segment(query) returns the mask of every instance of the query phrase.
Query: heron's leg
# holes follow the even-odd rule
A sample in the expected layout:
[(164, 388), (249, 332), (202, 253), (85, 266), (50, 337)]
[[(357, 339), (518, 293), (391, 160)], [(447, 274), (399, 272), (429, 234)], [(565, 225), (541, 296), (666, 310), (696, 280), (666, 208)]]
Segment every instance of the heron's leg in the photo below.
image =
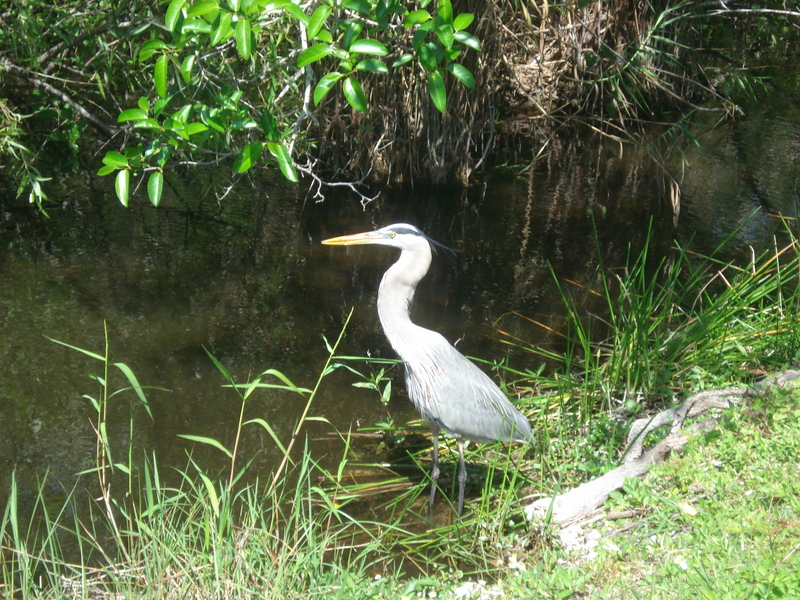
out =
[(465, 466), (463, 441), (460, 437), (457, 441), (457, 443), (459, 454), (459, 469), (458, 478), (459, 487), (457, 511), (458, 516), (460, 517), (462, 513), (467, 475)]
[(432, 457), (433, 461), (431, 472), (431, 477), (432, 481), (431, 485), (430, 494), (428, 516), (432, 518), (434, 502), (438, 480), (440, 472), (438, 460), (438, 442), (439, 428), (431, 424), (433, 451)]

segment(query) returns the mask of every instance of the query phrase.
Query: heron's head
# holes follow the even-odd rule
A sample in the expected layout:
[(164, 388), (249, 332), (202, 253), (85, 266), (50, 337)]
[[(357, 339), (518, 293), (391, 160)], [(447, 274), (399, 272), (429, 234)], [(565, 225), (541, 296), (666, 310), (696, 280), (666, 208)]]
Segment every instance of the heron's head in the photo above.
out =
[(436, 242), (430, 239), (416, 227), (409, 224), (400, 223), (387, 226), (377, 230), (373, 231), (337, 237), (323, 240), (321, 244), (332, 245), (354, 245), (375, 244), (389, 246), (404, 250), (412, 251), (419, 248), (423, 244), (434, 246), (441, 246)]

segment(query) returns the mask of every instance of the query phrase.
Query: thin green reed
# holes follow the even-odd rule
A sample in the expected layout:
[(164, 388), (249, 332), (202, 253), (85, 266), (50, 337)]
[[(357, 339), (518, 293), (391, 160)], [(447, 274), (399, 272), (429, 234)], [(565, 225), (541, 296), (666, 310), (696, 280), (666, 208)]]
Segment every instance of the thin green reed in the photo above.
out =
[[(133, 445), (135, 421), (133, 414), (133, 405), (129, 405), (129, 433), (126, 462), (121, 462), (115, 458), (115, 452), (111, 444), (107, 427), (109, 411), (112, 399), (131, 390), (152, 421), (153, 416), (145, 392), (145, 387), (141, 386), (135, 374), (127, 364), (120, 362), (111, 362), (107, 323), (104, 321), (104, 350), (102, 355), (55, 339), (49, 338), (53, 342), (85, 355), (102, 363), (102, 375), (91, 375), (100, 385), (100, 393), (97, 397), (87, 394), (82, 395), (93, 405), (96, 415), (93, 425), (96, 442), (95, 467), (77, 474), (96, 473), (106, 517), (111, 525), (116, 539), (123, 541), (125, 537), (116, 521), (116, 514), (114, 508), (119, 506), (112, 493), (111, 476), (116, 469), (125, 474), (127, 479), (126, 495), (130, 497), (135, 491), (133, 468)], [(114, 367), (123, 374), (128, 385), (110, 392), (110, 367)], [(126, 544), (121, 543), (120, 548), (129, 560)], [(133, 524), (130, 520), (127, 525), (129, 530)]]

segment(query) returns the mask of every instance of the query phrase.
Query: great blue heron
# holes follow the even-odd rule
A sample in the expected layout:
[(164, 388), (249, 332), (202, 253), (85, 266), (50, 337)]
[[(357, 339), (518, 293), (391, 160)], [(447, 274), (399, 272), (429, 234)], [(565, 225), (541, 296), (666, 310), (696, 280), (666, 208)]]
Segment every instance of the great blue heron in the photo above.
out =
[(463, 446), (464, 438), (478, 442), (512, 441), (531, 441), (532, 433), (528, 420), (516, 410), (492, 379), (461, 354), (441, 334), (414, 324), (410, 318), (409, 309), (417, 284), (426, 274), (431, 263), (433, 241), (411, 224), (394, 224), (374, 231), (326, 239), (321, 243), (329, 245), (351, 245), (374, 244), (389, 246), (402, 250), (399, 259), (385, 272), (379, 287), (377, 306), (380, 321), (390, 343), (405, 364), (405, 379), (409, 397), (431, 428), (433, 440), (433, 459), (429, 508), (431, 515), (439, 476), (438, 451), (438, 437), (440, 429), (456, 437), (459, 454), (459, 475), (458, 515), (462, 513), (466, 475)]

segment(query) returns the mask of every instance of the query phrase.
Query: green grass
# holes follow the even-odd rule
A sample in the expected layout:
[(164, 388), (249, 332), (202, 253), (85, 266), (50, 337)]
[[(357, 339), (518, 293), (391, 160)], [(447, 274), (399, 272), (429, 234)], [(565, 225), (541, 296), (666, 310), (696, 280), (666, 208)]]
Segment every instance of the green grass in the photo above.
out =
[(567, 549), (550, 550), (539, 556), (528, 556), (517, 572), (494, 586), (502, 598), (538, 598), (679, 599), (694, 598), (726, 600), (800, 598), (800, 481), (797, 461), (800, 456), (800, 390), (778, 390), (726, 415), (718, 429), (692, 439), (683, 453), (653, 469), (644, 479), (631, 481), (608, 501), (606, 509), (616, 512), (630, 511), (631, 518), (591, 523), (569, 531)]
[[(565, 351), (558, 353), (531, 345), (518, 335), (505, 334), (507, 343), (537, 355), (555, 365), (550, 376), (528, 371), (509, 374), (523, 390), (535, 382), (534, 392), (550, 392), (552, 396), (565, 395), (580, 401), (574, 408), (587, 416), (622, 407), (630, 412), (656, 404), (676, 393), (706, 389), (753, 378), (749, 371), (780, 368), (800, 359), (800, 331), (798, 313), (800, 302), (800, 245), (788, 225), (781, 239), (761, 255), (739, 265), (719, 260), (716, 256), (698, 256), (679, 244), (667, 257), (651, 257), (647, 246), (638, 254), (630, 255), (626, 265), (613, 271), (600, 265), (592, 288), (557, 280), (567, 309), (565, 332), (557, 332), (564, 340)], [(518, 321), (521, 315), (509, 315)]]
[[(694, 437), (684, 452), (614, 495), (606, 507), (629, 518), (597, 522), (564, 533), (552, 525), (527, 522), (522, 509), (527, 500), (573, 485), (611, 469), (619, 460), (629, 419), (641, 410), (660, 408), (683, 394), (753, 378), (752, 372), (777, 368), (797, 359), (799, 350), (798, 245), (794, 238), (741, 268), (680, 250), (661, 262), (634, 255), (625, 270), (599, 273), (597, 289), (578, 291), (601, 300), (612, 317), (601, 319), (579, 312), (580, 298), (563, 290), (570, 313), (569, 337), (564, 354), (546, 353), (517, 338), (512, 342), (548, 359), (552, 367), (531, 372), (500, 369), (511, 393), (518, 397), (538, 436), (535, 447), (469, 446), (469, 504), (461, 522), (447, 504), (450, 468), (445, 467), (434, 523), (425, 520), (429, 447), (409, 448), (409, 458), (386, 466), (357, 459), (360, 436), (338, 431), (341, 455), (322, 464), (309, 448), (303, 431), (311, 420), (335, 427), (315, 414), (315, 399), (328, 374), (343, 367), (383, 400), (392, 391), (384, 364), (363, 366), (349, 357), (335, 358), (338, 341), (328, 346), (329, 356), (313, 389), (301, 389), (274, 369), (241, 385), (211, 356), (239, 404), (238, 429), (261, 427), (284, 456), (269, 475), (251, 473), (250, 458), (216, 440), (195, 435), (190, 440), (217, 449), (230, 464), (218, 477), (189, 457), (176, 482), (153, 457), (132, 446), (113, 448), (105, 431), (108, 410), (120, 398), (147, 406), (148, 391), (125, 364), (111, 359), (108, 345), (102, 354), (72, 347), (97, 361), (99, 394), (86, 395), (97, 413), (89, 434), (97, 438), (96, 460), (61, 504), (51, 501), (52, 489), (60, 484), (42, 477), (32, 508), (20, 502), (31, 493), (12, 484), (0, 520), (0, 598), (547, 598), (793, 598), (800, 587), (800, 508), (799, 497), (800, 392), (776, 389), (723, 417), (719, 429)], [(244, 420), (245, 406), (263, 386), (300, 398), (304, 409), (291, 436), (284, 440), (264, 419)], [(405, 432), (386, 422), (368, 432), (402, 454)]]

